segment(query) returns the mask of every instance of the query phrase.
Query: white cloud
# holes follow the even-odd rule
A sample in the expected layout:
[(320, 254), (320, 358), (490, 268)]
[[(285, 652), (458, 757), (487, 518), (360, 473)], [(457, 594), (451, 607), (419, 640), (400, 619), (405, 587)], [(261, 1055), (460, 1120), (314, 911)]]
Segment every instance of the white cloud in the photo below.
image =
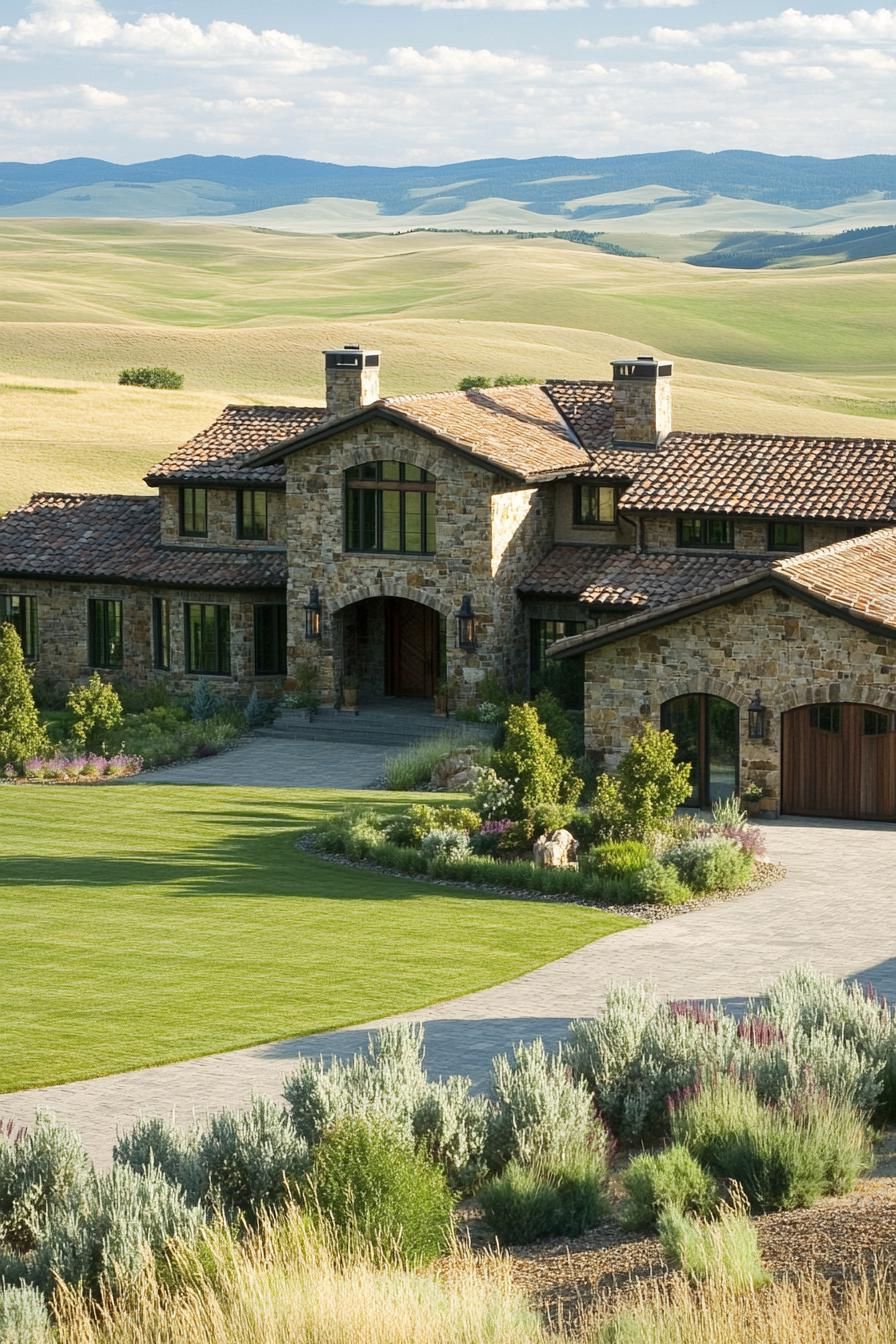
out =
[(127, 105), (129, 101), (128, 97), (115, 91), (102, 89), (83, 83), (78, 86), (80, 95), (87, 107), (98, 108), (122, 107)]
[(682, 80), (698, 78), (709, 83), (729, 88), (743, 88), (748, 82), (748, 78), (727, 62), (715, 61), (696, 63), (692, 65), (662, 61), (645, 63), (641, 69), (663, 79), (677, 79)]
[(629, 9), (646, 8), (685, 8), (692, 7), (698, 4), (701, 0), (605, 0), (605, 9), (612, 9), (625, 8)]
[(384, 8), (400, 7), (415, 8), (425, 11), (444, 10), (464, 11), (545, 12), (566, 11), (587, 8), (590, 0), (341, 0), (345, 3)]
[(835, 76), (831, 70), (824, 66), (818, 65), (797, 65), (786, 67), (783, 72), (784, 77), (793, 80), (806, 80), (818, 83), (832, 80)]
[(652, 26), (648, 32), (648, 36), (651, 41), (660, 45), (675, 46), (701, 46), (700, 38), (695, 31), (683, 29), (676, 29), (660, 26)]
[(390, 60), (388, 65), (374, 67), (374, 73), (386, 76), (402, 73), (421, 77), (463, 79), (473, 76), (498, 76), (527, 79), (543, 78), (551, 73), (550, 65), (528, 58), (501, 54), (485, 49), (474, 50), (444, 46), (434, 46), (422, 52), (413, 47), (392, 48), (388, 53)]

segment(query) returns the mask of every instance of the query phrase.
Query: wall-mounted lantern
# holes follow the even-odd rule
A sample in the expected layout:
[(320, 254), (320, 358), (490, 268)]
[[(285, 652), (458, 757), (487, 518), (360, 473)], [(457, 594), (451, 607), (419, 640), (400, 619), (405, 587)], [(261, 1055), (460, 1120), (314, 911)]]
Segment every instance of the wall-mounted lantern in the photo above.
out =
[(766, 735), (767, 711), (762, 702), (759, 690), (757, 690), (755, 695), (748, 707), (748, 736), (751, 741), (762, 741)]
[(322, 608), (318, 586), (312, 584), (309, 594), (309, 599), (304, 608), (305, 616), (305, 640), (320, 640), (322, 632)]
[(642, 698), (639, 710), (641, 717), (645, 719), (650, 719), (652, 712), (652, 708), (649, 696), (645, 693)]
[(456, 647), (471, 653), (476, 647), (476, 618), (472, 603), (472, 595), (464, 593), (460, 607), (455, 616), (456, 626)]

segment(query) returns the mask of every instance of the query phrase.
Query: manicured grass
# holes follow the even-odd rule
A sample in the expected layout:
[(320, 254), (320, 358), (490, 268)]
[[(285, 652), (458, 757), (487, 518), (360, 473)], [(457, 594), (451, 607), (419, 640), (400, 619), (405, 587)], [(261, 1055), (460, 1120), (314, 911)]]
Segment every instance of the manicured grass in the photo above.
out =
[(349, 870), (314, 859), (293, 846), (298, 830), (352, 800), (392, 810), (409, 802), (400, 794), (131, 785), (90, 787), (6, 787), (0, 791), (0, 1092), (119, 1071), (363, 1021), (459, 995), (512, 978), (634, 922), (571, 905), (516, 901)]

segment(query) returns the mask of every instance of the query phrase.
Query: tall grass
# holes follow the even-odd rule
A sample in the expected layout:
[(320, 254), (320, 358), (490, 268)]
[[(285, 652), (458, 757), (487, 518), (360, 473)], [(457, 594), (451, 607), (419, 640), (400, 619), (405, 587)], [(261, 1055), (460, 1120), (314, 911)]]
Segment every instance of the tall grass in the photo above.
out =
[[(469, 745), (460, 731), (447, 731), (437, 736), (419, 741), (387, 757), (384, 764), (384, 780), (387, 789), (406, 791), (428, 782), (436, 763), (447, 755)], [(487, 747), (477, 748), (477, 758), (481, 751), (487, 752)]]
[(717, 1221), (708, 1221), (685, 1214), (674, 1208), (667, 1209), (659, 1217), (658, 1228), (663, 1250), (673, 1266), (681, 1270), (687, 1279), (695, 1285), (706, 1283), (724, 1283), (731, 1292), (741, 1293), (764, 1286), (770, 1279), (762, 1267), (756, 1227), (745, 1210), (745, 1201), (741, 1201), (741, 1207), (723, 1208)]

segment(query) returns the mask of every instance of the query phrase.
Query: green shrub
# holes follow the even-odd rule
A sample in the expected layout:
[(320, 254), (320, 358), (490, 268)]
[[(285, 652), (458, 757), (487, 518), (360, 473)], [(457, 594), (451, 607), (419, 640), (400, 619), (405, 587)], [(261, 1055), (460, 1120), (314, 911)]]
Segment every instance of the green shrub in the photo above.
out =
[(204, 722), (215, 717), (222, 710), (222, 701), (212, 690), (206, 678), (200, 677), (195, 683), (191, 696), (189, 709), (190, 717), (196, 723)]
[(529, 842), (539, 834), (565, 825), (573, 814), (583, 787), (582, 781), (575, 775), (573, 762), (562, 755), (542, 723), (534, 705), (512, 705), (508, 712), (504, 743), (493, 759), (495, 771), (512, 789), (510, 809), (505, 816), (520, 823)]
[(472, 793), (474, 808), (487, 820), (508, 820), (514, 804), (514, 791), (512, 783), (499, 776), (493, 765), (479, 767), (476, 772)]
[(811, 1206), (821, 1195), (847, 1193), (870, 1162), (868, 1129), (855, 1110), (818, 1094), (808, 1093), (793, 1102), (772, 1106), (762, 1103), (750, 1086), (721, 1076), (672, 1108), (671, 1128), (674, 1139), (688, 1148), (701, 1164), (720, 1179), (737, 1181), (753, 1210), (762, 1212)]
[(561, 754), (568, 757), (574, 757), (582, 753), (584, 745), (574, 727), (572, 718), (556, 696), (550, 690), (543, 690), (534, 697), (533, 703), (539, 718), (550, 736), (556, 743)]
[(66, 1205), (81, 1190), (90, 1172), (90, 1165), (81, 1140), (72, 1130), (39, 1113), (32, 1127), (17, 1136), (3, 1138), (0, 1130), (0, 1245), (19, 1255), (28, 1254), (36, 1245), (42, 1221), (53, 1208)]
[(634, 836), (634, 825), (629, 819), (623, 802), (620, 782), (616, 776), (603, 773), (598, 776), (595, 782), (593, 795), (587, 818), (587, 830), (583, 827), (583, 834), (599, 842), (619, 842)]
[(670, 1262), (692, 1283), (716, 1283), (734, 1292), (753, 1291), (770, 1281), (762, 1267), (756, 1227), (744, 1212), (725, 1208), (717, 1221), (708, 1222), (686, 1215), (675, 1209), (668, 1209), (660, 1215), (658, 1227), (663, 1249)]
[(380, 1120), (351, 1117), (339, 1121), (323, 1138), (314, 1154), (310, 1179), (312, 1199), (320, 1215), (331, 1225), (338, 1242), (346, 1249), (366, 1247), (387, 1258), (414, 1265), (427, 1264), (448, 1249), (453, 1235), (452, 1200), (443, 1173)]
[(256, 1218), (262, 1210), (273, 1208), (283, 1203), (306, 1175), (309, 1163), (307, 1144), (295, 1133), (283, 1108), (269, 1100), (257, 1096), (244, 1111), (223, 1111), (214, 1115), (198, 1138), (196, 1156), (209, 1200), (224, 1210), (230, 1217), (240, 1214)]
[(746, 881), (753, 869), (753, 858), (738, 845), (723, 836), (713, 835), (690, 840), (667, 851), (663, 861), (674, 868), (683, 883), (699, 894), (736, 889)]
[(153, 389), (172, 390), (180, 390), (184, 385), (184, 375), (162, 366), (138, 367), (122, 369), (117, 380), (120, 385), (137, 386)]
[(264, 701), (259, 697), (257, 689), (253, 687), (252, 691), (246, 704), (243, 713), (246, 724), (249, 729), (257, 729), (270, 723), (274, 715), (274, 705), (269, 701)]
[(549, 1054), (539, 1038), (530, 1045), (518, 1044), (511, 1057), (503, 1054), (494, 1059), (492, 1069), (492, 1092), (495, 1104), (488, 1142), (488, 1160), (492, 1170), (499, 1171), (515, 1157), (527, 1165), (542, 1157), (558, 1161), (587, 1147), (599, 1148), (606, 1144), (606, 1134), (595, 1118), (588, 1089), (585, 1083), (572, 1077), (561, 1053)]
[(428, 862), (451, 861), (466, 859), (470, 852), (470, 840), (466, 831), (453, 827), (446, 827), (432, 831), (424, 837), (421, 843), (421, 850)]
[(719, 1200), (715, 1182), (684, 1146), (674, 1144), (655, 1155), (645, 1154), (634, 1157), (621, 1178), (626, 1194), (621, 1214), (624, 1225), (633, 1229), (645, 1229), (655, 1226), (660, 1215), (668, 1210), (708, 1217), (714, 1212)]
[(680, 881), (673, 866), (652, 858), (643, 868), (629, 873), (625, 879), (622, 891), (623, 897), (632, 903), (642, 903), (661, 905), (674, 905), (683, 903), (692, 897), (692, 891)]
[(14, 626), (3, 622), (0, 626), (0, 768), (7, 764), (19, 767), (26, 758), (48, 756), (51, 751), (50, 740), (42, 724), (34, 699), (30, 674), (25, 664), (20, 638)]
[(458, 390), (463, 391), (469, 391), (485, 389), (492, 386), (492, 380), (488, 377), (484, 375), (466, 375), (460, 379), (457, 385)]
[(144, 1174), (154, 1169), (174, 1185), (180, 1188), (189, 1203), (198, 1205), (204, 1197), (206, 1189), (196, 1158), (196, 1131), (184, 1132), (160, 1117), (140, 1118), (130, 1130), (119, 1136), (113, 1148), (113, 1161), (132, 1170), (138, 1174)]
[(30, 1286), (4, 1287), (0, 1281), (0, 1344), (53, 1344), (54, 1336), (44, 1299), (37, 1290)]
[(121, 725), (124, 717), (120, 698), (112, 685), (103, 681), (98, 672), (94, 672), (87, 683), (72, 688), (67, 699), (67, 706), (73, 716), (72, 735), (75, 742), (89, 752), (99, 752), (103, 750), (109, 734)]
[(539, 1158), (527, 1165), (514, 1158), (502, 1173), (484, 1186), (479, 1196), (486, 1219), (503, 1245), (525, 1244), (553, 1236), (577, 1236), (595, 1225), (607, 1212), (607, 1167), (604, 1153), (584, 1149), (570, 1152), (561, 1158)]
[(643, 838), (649, 831), (659, 829), (671, 820), (677, 808), (687, 801), (691, 793), (690, 764), (676, 762), (677, 746), (672, 734), (645, 722), (619, 763), (615, 776), (603, 775), (598, 779), (591, 811), (594, 833), (604, 840), (623, 839), (632, 835)]
[(413, 804), (402, 814), (385, 823), (385, 832), (393, 843), (404, 846), (417, 846), (432, 831), (443, 829), (458, 829), (467, 833), (478, 831), (482, 821), (478, 813), (469, 808), (447, 804), (435, 806), (424, 804)]
[(631, 874), (640, 871), (654, 859), (651, 850), (643, 841), (629, 839), (617, 841), (609, 841), (595, 847), (588, 856), (595, 864), (598, 870), (614, 880), (625, 879)]

